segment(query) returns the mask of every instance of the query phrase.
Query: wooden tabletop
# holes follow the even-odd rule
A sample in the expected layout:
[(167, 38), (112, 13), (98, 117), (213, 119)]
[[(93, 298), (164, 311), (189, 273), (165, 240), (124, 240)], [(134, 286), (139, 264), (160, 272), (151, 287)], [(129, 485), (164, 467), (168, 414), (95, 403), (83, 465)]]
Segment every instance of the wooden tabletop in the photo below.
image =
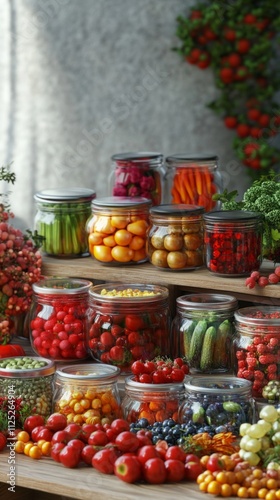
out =
[[(174, 497), (177, 500), (206, 500), (205, 493), (199, 492), (198, 485), (194, 482), (184, 482), (173, 484), (150, 485), (142, 483), (129, 484), (122, 481), (114, 476), (102, 474), (90, 467), (86, 466), (80, 466), (74, 469), (67, 468), (45, 457), (39, 460), (34, 460), (29, 457), (17, 454), (16, 457), (16, 485), (75, 499), (88, 500), (102, 500), (106, 499), (115, 500), (155, 500), (156, 497), (162, 500), (169, 500)], [(5, 451), (0, 453), (0, 482), (6, 483), (9, 472), (9, 467), (8, 463), (9, 453)], [(233, 500), (233, 497), (228, 497), (229, 500)]]

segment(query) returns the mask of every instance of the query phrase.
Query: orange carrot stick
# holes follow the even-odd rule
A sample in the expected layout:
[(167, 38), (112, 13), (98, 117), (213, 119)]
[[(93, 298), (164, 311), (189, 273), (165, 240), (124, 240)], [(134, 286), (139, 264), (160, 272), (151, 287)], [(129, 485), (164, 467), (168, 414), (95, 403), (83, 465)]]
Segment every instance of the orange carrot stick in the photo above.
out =
[(202, 172), (202, 175), (204, 179), (206, 190), (208, 194), (211, 194), (211, 178), (210, 173), (207, 167), (205, 167)]
[(201, 195), (202, 193), (202, 184), (201, 173), (199, 168), (197, 168), (194, 170), (195, 176), (196, 186), (198, 194)]
[(195, 203), (195, 194), (192, 190), (189, 180), (189, 178), (188, 174), (184, 171), (182, 171), (181, 175), (182, 179), (182, 183), (183, 182), (189, 198), (189, 202), (191, 203)]
[(171, 190), (172, 198), (172, 202), (173, 204), (177, 204), (181, 203), (181, 199), (180, 195), (177, 190), (174, 186), (174, 184)]

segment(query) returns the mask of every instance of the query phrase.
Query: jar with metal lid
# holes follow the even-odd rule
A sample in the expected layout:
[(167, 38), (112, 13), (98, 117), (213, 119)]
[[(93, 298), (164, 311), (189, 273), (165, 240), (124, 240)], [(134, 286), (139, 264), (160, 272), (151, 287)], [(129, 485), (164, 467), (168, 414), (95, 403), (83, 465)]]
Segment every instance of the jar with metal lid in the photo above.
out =
[(239, 379), (235, 377), (225, 376), (211, 376), (190, 377), (185, 383), (185, 398), (180, 406), (178, 418), (180, 423), (185, 425), (190, 434), (195, 434), (203, 432), (207, 432), (212, 436), (221, 432), (231, 432), (238, 437), (240, 425), (244, 423), (255, 423), (257, 417), (256, 404), (252, 394), (252, 385), (250, 381)]
[(237, 377), (243, 378), (251, 381), (253, 396), (258, 399), (267, 398), (265, 387), (270, 381), (280, 381), (280, 308), (275, 306), (257, 305), (258, 306), (247, 307), (239, 309), (234, 313), (236, 335), (233, 343), (234, 365), (234, 371)]
[(161, 203), (163, 198), (163, 185), (165, 170), (164, 165), (163, 154), (156, 152), (127, 152), (125, 153), (114, 154), (111, 158), (112, 164), (112, 171), (109, 177), (109, 191), (111, 196), (139, 197), (143, 197), (151, 200), (153, 206)]
[(35, 194), (34, 198), (36, 202), (37, 212), (36, 210), (34, 225), (39, 234), (44, 237), (42, 244), (42, 251), (48, 255), (56, 257), (71, 258), (85, 256), (89, 256), (87, 235), (85, 227), (87, 219), (91, 214), (91, 202), (95, 197), (95, 191), (90, 189), (78, 188), (46, 189)]
[(150, 424), (154, 424), (156, 422), (162, 422), (167, 419), (171, 419), (178, 423), (178, 413), (179, 407), (184, 398), (185, 391), (183, 383), (171, 383), (155, 384), (143, 383), (133, 380), (133, 376), (130, 376), (125, 379), (124, 396), (122, 403), (122, 408), (125, 419), (130, 423), (135, 422), (140, 419), (145, 418)]
[(202, 267), (204, 263), (203, 221), (202, 216), (204, 208), (200, 206), (179, 204), (175, 205), (171, 204), (163, 204), (158, 206), (150, 208), (150, 228), (148, 234), (148, 253), (149, 261), (155, 266), (161, 269), (183, 271), (196, 269)]
[(92, 214), (87, 223), (88, 243), (91, 256), (99, 262), (106, 265), (120, 265), (139, 264), (147, 261), (147, 252), (146, 248), (147, 234), (149, 226), (149, 209), (151, 205), (151, 200), (139, 197), (132, 198), (128, 197), (115, 196), (96, 199), (92, 202)]
[(176, 204), (181, 203), (203, 206), (206, 212), (217, 208), (217, 202), (212, 199), (213, 194), (222, 192), (222, 176), (218, 169), (218, 157), (213, 154), (199, 154), (195, 155), (183, 154), (174, 154), (166, 158), (166, 168), (165, 201), (166, 203), (170, 202)]
[(259, 270), (262, 260), (262, 245), (263, 223), (262, 214), (255, 212), (236, 210), (224, 210), (220, 211), (214, 211), (203, 214), (204, 224), (205, 263), (208, 270), (216, 275), (233, 277), (244, 276), (248, 276), (252, 271)]
[(53, 403), (53, 411), (66, 415), (68, 423), (85, 424), (109, 424), (115, 419), (122, 418), (121, 401), (118, 386), (118, 379), (120, 372), (119, 368), (102, 364), (75, 364), (59, 368), (56, 371), (54, 380)]
[(60, 278), (48, 277), (32, 285), (33, 291), (32, 303), (28, 317), (30, 341), (34, 351), (40, 356), (57, 361), (74, 361), (88, 358), (86, 344), (86, 332), (87, 328), (86, 315), (88, 303), (88, 290), (92, 286), (92, 282), (88, 280), (69, 278)]
[(108, 283), (104, 285), (95, 285), (89, 290), (88, 325), (88, 349), (94, 359), (100, 362), (118, 366), (123, 373), (131, 373), (130, 367), (134, 360), (150, 360), (158, 356), (164, 356), (169, 354), (170, 344), (170, 330), (171, 318), (169, 310), (169, 295), (168, 288), (162, 286), (143, 284)]
[(29, 356), (16, 356), (18, 357), (5, 358), (0, 360), (0, 398), (7, 398), (8, 403), (11, 402), (10, 409), (11, 422), (15, 423), (20, 429), (23, 425), (23, 422), (26, 417), (33, 414), (39, 414), (46, 418), (52, 413), (52, 401), (53, 379), (55, 371), (55, 366), (53, 361), (41, 357)]
[(229, 295), (221, 294), (211, 294), (192, 294), (180, 296), (176, 300), (176, 314), (172, 322), (171, 332), (173, 357), (185, 357), (189, 366), (190, 373), (224, 373), (232, 371), (232, 347), (234, 336), (234, 312), (237, 310), (238, 302), (236, 298)]

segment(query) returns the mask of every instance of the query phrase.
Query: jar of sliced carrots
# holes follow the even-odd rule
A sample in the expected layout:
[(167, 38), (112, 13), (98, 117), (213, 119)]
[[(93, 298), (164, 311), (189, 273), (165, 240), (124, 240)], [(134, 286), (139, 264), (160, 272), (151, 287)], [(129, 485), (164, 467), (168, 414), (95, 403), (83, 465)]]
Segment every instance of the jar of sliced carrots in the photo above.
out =
[(212, 199), (213, 194), (221, 192), (222, 188), (222, 178), (218, 168), (218, 157), (215, 155), (197, 155), (178, 154), (166, 157), (166, 168), (165, 203), (182, 204), (190, 204), (203, 206), (206, 212), (217, 208), (217, 202)]

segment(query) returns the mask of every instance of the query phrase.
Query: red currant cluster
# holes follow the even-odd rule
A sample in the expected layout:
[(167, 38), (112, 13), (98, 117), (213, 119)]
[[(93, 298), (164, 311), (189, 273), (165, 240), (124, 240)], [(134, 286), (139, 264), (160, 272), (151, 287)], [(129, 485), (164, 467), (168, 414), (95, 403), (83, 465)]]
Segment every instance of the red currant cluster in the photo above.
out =
[(134, 380), (141, 383), (157, 384), (168, 383), (178, 383), (183, 382), (184, 378), (189, 372), (189, 366), (183, 358), (175, 358), (174, 360), (167, 358), (156, 358), (153, 360), (144, 362), (140, 360), (136, 360), (136, 361), (132, 363), (131, 368), (132, 373), (135, 377), (134, 376)]
[(257, 285), (263, 288), (270, 284), (277, 284), (280, 280), (280, 266), (279, 266), (275, 268), (273, 273), (270, 273), (268, 276), (264, 275), (260, 275), (262, 274), (258, 271), (253, 271), (250, 275), (250, 276), (246, 278), (245, 283), (245, 284), (248, 288), (253, 289)]

